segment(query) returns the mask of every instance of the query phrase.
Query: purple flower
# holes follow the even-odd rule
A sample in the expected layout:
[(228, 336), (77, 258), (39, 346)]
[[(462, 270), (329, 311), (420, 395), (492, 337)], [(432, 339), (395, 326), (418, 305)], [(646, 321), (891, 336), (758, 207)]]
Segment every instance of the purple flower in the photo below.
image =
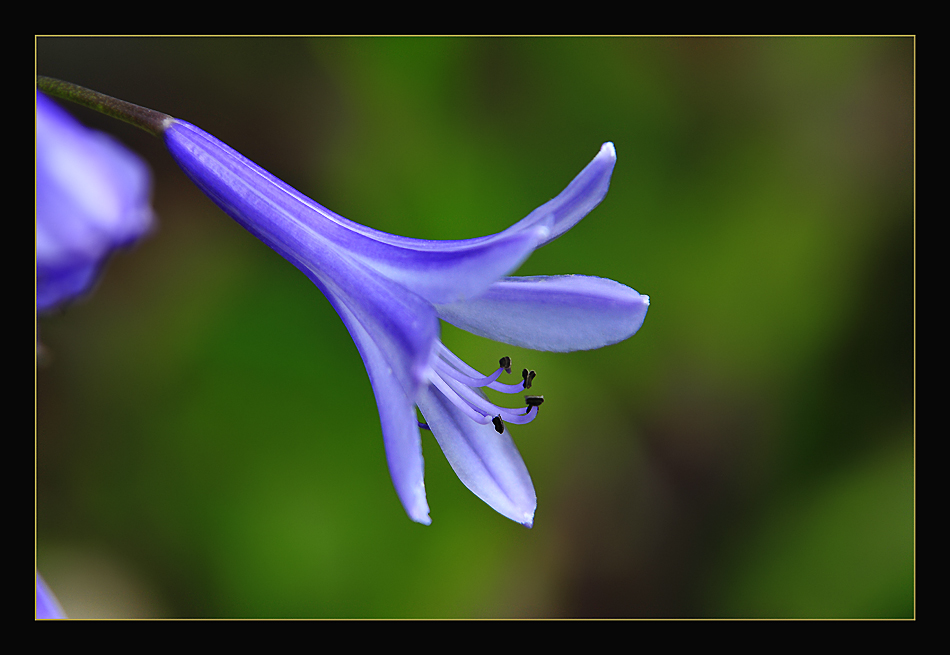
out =
[(153, 213), (150, 204), (151, 174), (144, 161), (106, 134), (84, 127), (53, 101), (37, 91), (36, 98), (36, 306), (39, 311), (52, 309), (89, 291), (109, 255), (118, 248), (128, 247), (147, 232), (152, 225)]
[[(420, 428), (430, 428), (457, 475), (468, 488), (503, 516), (531, 527), (537, 500), (530, 476), (506, 426), (527, 423), (537, 417), (541, 396), (526, 396), (523, 406), (513, 410), (490, 402), (481, 389), (522, 394), (535, 374), (524, 370), (521, 381), (510, 386), (497, 380), (511, 363), (503, 357), (497, 370), (486, 377), (464, 363), (439, 342), (439, 318), (487, 338), (538, 350), (563, 351), (597, 348), (624, 340), (637, 331), (644, 319), (650, 299), (614, 281), (585, 276), (507, 277), (538, 247), (562, 235), (599, 203), (606, 194), (616, 158), (613, 144), (605, 143), (593, 161), (557, 196), (505, 231), (491, 236), (455, 241), (427, 241), (394, 236), (352, 222), (319, 205), (202, 130), (186, 122), (167, 119), (164, 136), (168, 149), (187, 175), (231, 217), (297, 267), (319, 287), (342, 318), (363, 358), (377, 400), (388, 463), (397, 494), (412, 520), (430, 524), (424, 486)], [(418, 422), (416, 406), (426, 421)]]

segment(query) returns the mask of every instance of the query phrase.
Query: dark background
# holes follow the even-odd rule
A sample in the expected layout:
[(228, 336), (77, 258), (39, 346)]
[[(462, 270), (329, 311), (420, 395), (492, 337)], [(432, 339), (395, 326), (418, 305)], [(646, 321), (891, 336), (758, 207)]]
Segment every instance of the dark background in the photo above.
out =
[(534, 529), (527, 530), (493, 512), (459, 483), (430, 435), (423, 435), (432, 526), (409, 521), (391, 488), (373, 395), (358, 352), (329, 304), (303, 275), (232, 222), (186, 180), (156, 138), (78, 107), (79, 120), (117, 136), (153, 166), (158, 230), (135, 250), (115, 257), (93, 296), (38, 324), (49, 358), (36, 374), (36, 564), (71, 616), (294, 617), (909, 617), (914, 612), (914, 40), (907, 38), (372, 38), (37, 38), (35, 69), (194, 122), (337, 213), (382, 230), (422, 238), (467, 238), (499, 231), (558, 193), (610, 139), (619, 158), (607, 199), (569, 234), (535, 253), (519, 274), (579, 273), (614, 278), (652, 297), (644, 327), (628, 342), (597, 351), (568, 354), (525, 352), (446, 327), (442, 340), (469, 363), (487, 372), (502, 354), (540, 373), (535, 387), (548, 400), (538, 421), (513, 432), (540, 497)]

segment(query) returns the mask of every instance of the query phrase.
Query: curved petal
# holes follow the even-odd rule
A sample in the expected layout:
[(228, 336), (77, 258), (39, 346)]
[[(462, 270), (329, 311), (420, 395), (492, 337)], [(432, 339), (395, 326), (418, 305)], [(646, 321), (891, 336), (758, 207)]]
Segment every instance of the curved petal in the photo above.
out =
[(507, 429), (499, 435), (491, 424), (486, 425), (475, 423), (432, 386), (428, 386), (419, 397), (417, 404), (450, 464), (464, 485), (499, 513), (527, 527), (532, 526), (537, 503), (534, 487), (526, 467)]
[(528, 216), (506, 230), (502, 234), (523, 230), (550, 222), (550, 232), (538, 246), (551, 242), (573, 227), (603, 200), (608, 190), (611, 177), (616, 161), (616, 153), (613, 143), (605, 142), (595, 157), (571, 182), (559, 195), (531, 212)]
[(188, 176), (227, 213), (249, 231), (285, 256), (289, 254), (299, 261), (309, 262), (314, 255), (312, 246), (342, 252), (433, 303), (453, 302), (478, 295), (494, 281), (514, 270), (550, 234), (550, 218), (540, 217), (528, 227), (479, 239), (458, 241), (428, 241), (390, 235), (352, 222), (328, 210), (272, 175), (209, 134), (184, 121), (173, 120), (163, 134), (169, 151)]
[(436, 310), (440, 318), (467, 331), (497, 341), (535, 350), (562, 352), (593, 349), (620, 342), (633, 335), (643, 323), (649, 304), (649, 298), (613, 280), (579, 275), (560, 276), (508, 277), (493, 284), (485, 294), (471, 301), (437, 306)]
[(341, 298), (328, 296), (350, 333), (364, 362), (375, 396), (379, 412), (388, 466), (398, 497), (412, 520), (427, 525), (431, 524), (424, 486), (424, 463), (419, 429), (414, 406), (392, 364), (374, 338), (375, 330), (371, 332)]

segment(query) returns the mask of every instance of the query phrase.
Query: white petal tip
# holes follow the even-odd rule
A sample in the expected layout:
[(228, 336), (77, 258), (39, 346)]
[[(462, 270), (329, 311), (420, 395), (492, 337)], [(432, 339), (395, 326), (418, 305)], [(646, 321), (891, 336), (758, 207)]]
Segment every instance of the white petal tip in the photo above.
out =
[(421, 490), (420, 496), (416, 498), (412, 506), (406, 505), (406, 511), (412, 521), (427, 526), (431, 524), (431, 519), (429, 515), (429, 507), (425, 497), (424, 485), (420, 484)]
[(413, 512), (409, 512), (409, 516), (411, 520), (417, 523), (428, 526), (432, 522), (429, 516), (429, 508), (426, 506)]
[(614, 144), (611, 142), (605, 142), (602, 146), (599, 154), (604, 155), (613, 159), (616, 159), (616, 152)]
[(647, 295), (642, 295), (641, 293), (641, 298), (642, 302), (646, 305), (650, 305), (650, 297)]

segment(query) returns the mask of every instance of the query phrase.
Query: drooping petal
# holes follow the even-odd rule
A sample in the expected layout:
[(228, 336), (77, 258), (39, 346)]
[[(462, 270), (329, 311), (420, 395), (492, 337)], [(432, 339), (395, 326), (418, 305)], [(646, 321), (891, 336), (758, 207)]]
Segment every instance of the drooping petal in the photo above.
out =
[(436, 306), (436, 311), (441, 319), (475, 334), (497, 341), (535, 350), (562, 352), (593, 349), (620, 342), (634, 334), (642, 324), (649, 306), (649, 298), (613, 280), (579, 275), (560, 276), (508, 277), (493, 284), (485, 294), (473, 300)]
[(532, 526), (537, 503), (534, 487), (524, 462), (506, 427), (502, 434), (497, 433), (492, 424), (481, 424), (474, 422), (431, 385), (422, 392), (417, 402), (419, 408), (453, 469), (465, 486), (499, 513), (527, 527)]
[(104, 262), (114, 250), (130, 246), (151, 229), (154, 218), (150, 203), (151, 175), (146, 163), (110, 136), (83, 126), (53, 101), (37, 91), (36, 98), (36, 273), (37, 309), (41, 311), (53, 308), (90, 290)]
[(290, 258), (320, 288), (339, 314), (358, 348), (372, 385), (379, 412), (388, 465), (397, 495), (412, 520), (428, 525), (430, 521), (424, 486), (424, 467), (419, 430), (413, 401), (426, 383), (430, 358), (438, 339), (438, 321), (431, 305), (411, 292), (386, 280), (374, 272), (333, 252), (323, 252), (320, 269), (311, 268)]
[(335, 306), (351, 335), (364, 362), (375, 396), (379, 412), (389, 470), (397, 494), (411, 520), (427, 525), (431, 524), (424, 486), (424, 463), (419, 429), (414, 404), (409, 398), (393, 369), (374, 339), (357, 318), (343, 303), (335, 302)]
[(608, 190), (611, 177), (616, 161), (616, 153), (613, 143), (605, 142), (595, 157), (571, 182), (560, 194), (531, 212), (528, 216), (506, 230), (502, 234), (520, 231), (550, 222), (550, 232), (538, 246), (551, 242), (573, 227), (603, 200)]
[(286, 257), (306, 262), (313, 257), (312, 244), (321, 244), (318, 249), (331, 248), (348, 256), (433, 303), (453, 302), (480, 294), (496, 279), (514, 270), (550, 233), (551, 217), (539, 217), (530, 226), (484, 238), (459, 241), (429, 241), (393, 236), (352, 222), (328, 210), (272, 175), (209, 134), (184, 121), (173, 120), (164, 133), (166, 144), (173, 157), (193, 181), (224, 210), (249, 231)]

